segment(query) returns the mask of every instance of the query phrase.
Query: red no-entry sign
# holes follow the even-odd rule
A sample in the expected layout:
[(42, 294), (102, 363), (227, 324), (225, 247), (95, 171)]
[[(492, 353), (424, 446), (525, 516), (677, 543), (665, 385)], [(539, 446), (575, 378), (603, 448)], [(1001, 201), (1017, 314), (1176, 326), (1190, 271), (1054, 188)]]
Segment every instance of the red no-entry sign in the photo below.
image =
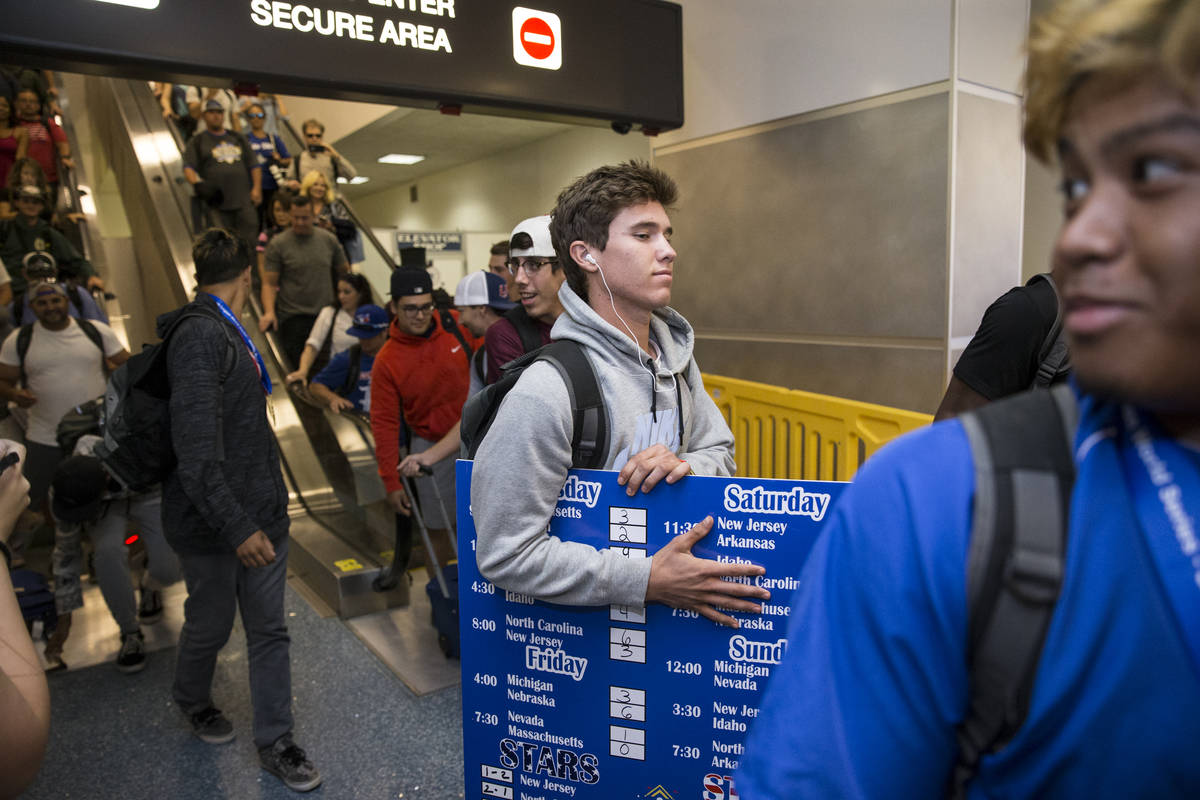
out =
[(519, 7), (513, 8), (513, 57), (517, 63), (526, 66), (556, 70), (560, 68), (562, 63), (561, 30), (560, 18), (554, 13)]

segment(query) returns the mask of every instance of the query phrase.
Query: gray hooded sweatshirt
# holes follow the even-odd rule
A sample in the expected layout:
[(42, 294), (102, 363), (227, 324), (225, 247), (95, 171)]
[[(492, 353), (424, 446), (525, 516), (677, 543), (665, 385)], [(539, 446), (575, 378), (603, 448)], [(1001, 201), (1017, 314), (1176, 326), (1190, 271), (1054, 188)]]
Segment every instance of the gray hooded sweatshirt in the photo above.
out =
[[(481, 573), (499, 587), (548, 601), (574, 605), (644, 605), (652, 559), (629, 559), (609, 550), (560, 539), (546, 532), (571, 463), (572, 408), (564, 381), (554, 366), (540, 361), (528, 367), (504, 399), (493, 424), (477, 452), (472, 475), (471, 503), (477, 535), (476, 559)], [(608, 415), (609, 447), (604, 468), (618, 471), (630, 457), (659, 442), (688, 462), (694, 473), (702, 475), (731, 475), (733, 468), (733, 435), (703, 386), (699, 369), (692, 357), (694, 334), (686, 319), (668, 307), (653, 313), (649, 338), (658, 351), (657, 359), (643, 351), (625, 333), (606, 322), (564, 283), (558, 295), (566, 312), (554, 323), (552, 338), (580, 341), (596, 372)], [(679, 432), (679, 397), (682, 401), (682, 441)]]

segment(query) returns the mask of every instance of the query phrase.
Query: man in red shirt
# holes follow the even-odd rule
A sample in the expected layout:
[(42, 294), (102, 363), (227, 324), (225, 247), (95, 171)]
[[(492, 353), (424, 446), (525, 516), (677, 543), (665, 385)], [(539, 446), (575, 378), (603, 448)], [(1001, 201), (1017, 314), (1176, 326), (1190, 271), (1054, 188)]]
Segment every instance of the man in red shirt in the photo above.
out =
[[(400, 446), (406, 443), (410, 452), (421, 452), (433, 446), (458, 422), (468, 394), (470, 356), (482, 341), (461, 327), (452, 311), (438, 313), (434, 308), (430, 273), (421, 268), (399, 268), (391, 276), (391, 309), (396, 316), (389, 330), (389, 338), (375, 359), (372, 375), (371, 425), (375, 441), (377, 466), (390, 503), (398, 514), (407, 517), (411, 512), (411, 500), (403, 489), (398, 473)], [(436, 481), (448, 514), (454, 514), (454, 459), (446, 459), (434, 465), (432, 478), (417, 478), (417, 492), (423, 495), (422, 515), (430, 529), (449, 528), (451, 520), (444, 519), (434, 499), (432, 481)], [(453, 323), (454, 330), (447, 329), (447, 320)]]

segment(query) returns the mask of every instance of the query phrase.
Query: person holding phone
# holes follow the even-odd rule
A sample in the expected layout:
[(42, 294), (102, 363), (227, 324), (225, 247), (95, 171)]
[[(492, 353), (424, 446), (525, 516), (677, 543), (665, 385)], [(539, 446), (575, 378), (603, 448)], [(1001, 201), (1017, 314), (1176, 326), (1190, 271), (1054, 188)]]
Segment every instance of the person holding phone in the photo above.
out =
[(329, 144), (324, 141), (325, 125), (318, 120), (310, 119), (303, 122), (302, 129), (305, 148), (292, 160), (292, 176), (288, 186), (294, 191), (300, 191), (302, 177), (315, 170), (321, 173), (329, 186), (335, 186), (339, 177), (351, 179), (357, 176), (356, 168)]

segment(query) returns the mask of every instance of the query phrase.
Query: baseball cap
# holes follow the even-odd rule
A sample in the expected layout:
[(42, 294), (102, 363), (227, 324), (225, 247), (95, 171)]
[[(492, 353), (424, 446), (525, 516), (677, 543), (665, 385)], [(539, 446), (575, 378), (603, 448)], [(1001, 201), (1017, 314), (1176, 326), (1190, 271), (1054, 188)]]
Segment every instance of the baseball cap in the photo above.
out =
[(524, 233), (530, 236), (532, 240), (532, 246), (524, 249), (510, 249), (510, 258), (529, 257), (536, 257), (555, 258), (556, 254), (551, 240), (550, 229), (551, 215), (542, 215), (524, 220), (514, 228), (509, 238), (511, 242), (519, 233)]
[(425, 268), (401, 267), (392, 271), (390, 285), (390, 293), (392, 298), (398, 298), (412, 295), (431, 294), (433, 289), (431, 277)]
[(22, 199), (34, 199), (45, 204), (45, 197), (41, 189), (34, 185), (27, 184), (20, 187), (17, 192), (17, 198)]
[(50, 294), (59, 294), (65, 297), (69, 297), (66, 287), (55, 279), (51, 278), (48, 279), (44, 278), (34, 283), (30, 288), (29, 295), (31, 301), (39, 297)]
[(58, 272), (56, 261), (50, 252), (39, 250), (34, 250), (25, 254), (22, 260), (22, 266), (23, 272), (28, 279), (44, 279), (57, 277)]
[(56, 469), (52, 484), (54, 493), (52, 510), (55, 517), (65, 522), (76, 523), (87, 521), (95, 517), (103, 501), (108, 477), (98, 458), (93, 456), (75, 455), (62, 461)]
[(205, 102), (204, 109), (205, 112), (212, 111), (224, 111), (223, 105), (218, 101), (214, 99), (210, 99)]
[(516, 304), (508, 298), (507, 282), (498, 275), (490, 272), (477, 271), (469, 274), (459, 281), (455, 291), (454, 300), (456, 306), (488, 306), (501, 311), (513, 308)]
[(350, 335), (362, 339), (371, 338), (387, 330), (389, 323), (388, 313), (382, 308), (371, 304), (361, 305), (355, 312), (353, 324), (345, 332)]

